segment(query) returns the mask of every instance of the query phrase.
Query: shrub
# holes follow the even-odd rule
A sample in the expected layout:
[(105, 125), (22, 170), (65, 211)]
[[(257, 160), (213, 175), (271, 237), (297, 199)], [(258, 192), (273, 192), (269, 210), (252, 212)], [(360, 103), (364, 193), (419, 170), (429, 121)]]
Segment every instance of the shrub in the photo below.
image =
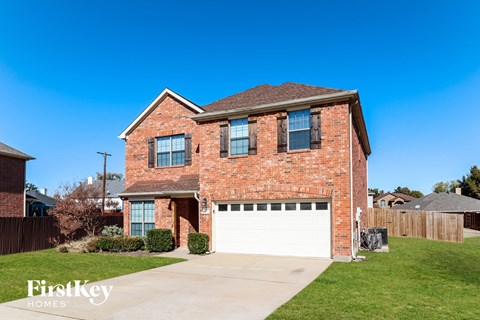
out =
[(124, 251), (124, 238), (111, 238), (111, 251), (114, 252), (120, 252)]
[(111, 251), (112, 249), (112, 242), (113, 238), (109, 237), (99, 237), (97, 240), (97, 248), (102, 251)]
[(209, 249), (209, 237), (207, 234), (201, 233), (190, 233), (188, 236), (188, 248), (190, 253), (193, 254), (205, 254)]
[(147, 232), (147, 249), (151, 252), (167, 252), (173, 250), (173, 237), (171, 229), (152, 229)]
[(85, 252), (89, 253), (96, 252), (97, 250), (97, 240), (96, 238), (92, 238), (87, 242), (86, 243), (84, 247), (85, 248)]
[(124, 241), (124, 251), (135, 251), (142, 250), (144, 247), (144, 242), (143, 238), (137, 237), (128, 237), (123, 239)]
[(96, 248), (103, 251), (120, 252), (125, 252), (142, 250), (145, 247), (144, 238), (140, 237), (123, 237), (125, 238), (99, 237), (96, 242)]
[(57, 246), (57, 251), (61, 253), (67, 253), (69, 252), (67, 246), (64, 244)]
[(101, 232), (102, 236), (109, 237), (124, 237), (124, 232), (123, 228), (119, 227), (116, 225), (113, 225), (109, 226), (105, 226)]

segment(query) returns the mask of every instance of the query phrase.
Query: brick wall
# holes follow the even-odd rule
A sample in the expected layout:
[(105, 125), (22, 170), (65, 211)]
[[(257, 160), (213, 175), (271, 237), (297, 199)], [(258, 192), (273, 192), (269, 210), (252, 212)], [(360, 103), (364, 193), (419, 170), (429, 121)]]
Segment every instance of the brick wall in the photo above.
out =
[(26, 161), (21, 159), (13, 158), (0, 155), (0, 217), (24, 217), (24, 199), (25, 175)]
[[(188, 117), (196, 113), (168, 95), (148, 116), (128, 137), (126, 141), (126, 189), (136, 181), (178, 179), (180, 175), (198, 174), (199, 170), (199, 145), (201, 128), (192, 120)], [(148, 168), (148, 148), (147, 141), (150, 138), (180, 134), (192, 133), (192, 165), (188, 166)]]
[[(198, 174), (200, 161), (199, 154), (200, 129), (196, 122), (188, 118), (196, 113), (168, 95), (139, 125), (128, 137), (126, 141), (126, 188), (139, 181), (158, 180), (176, 180), (183, 175)], [(192, 133), (192, 166), (164, 167), (160, 167), (148, 168), (148, 148), (147, 141), (150, 138), (180, 134)], [(172, 213), (169, 207), (170, 199), (157, 197), (155, 200), (155, 216), (157, 228), (173, 228), (173, 218)], [(129, 235), (130, 229), (130, 207), (128, 199), (125, 199), (124, 232)], [(182, 243), (186, 244), (185, 235), (180, 238)], [(185, 229), (186, 224), (181, 217), (180, 222)], [(180, 201), (180, 209), (184, 210), (184, 204)], [(182, 211), (182, 213), (185, 218), (186, 213)], [(196, 227), (198, 230), (198, 222)]]
[[(202, 155), (200, 169), (201, 198), (206, 197), (211, 207), (211, 201), (219, 200), (250, 199), (320, 198), (331, 197), (332, 205), (332, 227), (333, 255), (350, 256), (351, 252), (350, 212), (349, 107), (347, 103), (339, 103), (324, 107), (321, 114), (322, 132), (322, 149), (297, 152), (277, 153), (277, 113), (270, 113), (257, 116), (257, 155), (223, 158), (219, 158), (219, 122), (214, 121), (201, 125), (203, 133), (201, 137)], [(200, 216), (200, 231), (211, 235), (211, 214)]]

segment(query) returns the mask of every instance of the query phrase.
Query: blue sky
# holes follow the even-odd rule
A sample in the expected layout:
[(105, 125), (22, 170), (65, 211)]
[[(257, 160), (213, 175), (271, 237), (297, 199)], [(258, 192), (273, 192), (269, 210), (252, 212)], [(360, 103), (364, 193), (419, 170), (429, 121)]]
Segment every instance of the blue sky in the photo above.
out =
[(458, 178), (467, 173), (471, 165), (480, 165), (480, 18), (480, 1), (354, 1), (337, 4), (333, 1), (126, 1), (0, 1), (0, 141), (38, 158), (28, 163), (27, 180), (54, 192), (59, 184), (83, 179), (102, 170), (103, 159), (96, 151), (107, 151), (113, 155), (108, 160), (108, 171), (124, 172), (124, 142), (117, 137), (165, 86), (201, 105), (263, 83), (276, 85), (289, 81), (342, 89), (359, 89), (373, 153), (369, 159), (369, 186), (392, 191), (398, 185), (429, 193), (434, 182)]

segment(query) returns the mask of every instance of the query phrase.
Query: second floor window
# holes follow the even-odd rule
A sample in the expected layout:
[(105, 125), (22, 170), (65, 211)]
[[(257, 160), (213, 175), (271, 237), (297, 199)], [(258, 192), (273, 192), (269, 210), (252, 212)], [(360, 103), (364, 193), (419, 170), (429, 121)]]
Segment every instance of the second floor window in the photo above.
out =
[(247, 117), (242, 119), (236, 119), (230, 121), (230, 155), (244, 155), (248, 154), (248, 146), (249, 142), (248, 131), (248, 121)]
[(176, 166), (185, 165), (185, 135), (181, 134), (182, 135), (177, 135), (162, 137), (157, 138), (157, 167)]
[(310, 109), (305, 109), (307, 110), (303, 110), (288, 112), (288, 150), (295, 150), (310, 149)]

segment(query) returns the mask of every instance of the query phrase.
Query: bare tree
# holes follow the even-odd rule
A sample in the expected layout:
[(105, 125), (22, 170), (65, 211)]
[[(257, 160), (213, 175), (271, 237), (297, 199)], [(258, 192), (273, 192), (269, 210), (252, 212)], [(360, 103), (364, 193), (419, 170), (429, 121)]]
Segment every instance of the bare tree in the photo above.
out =
[(57, 218), (57, 222), (61, 233), (68, 241), (72, 241), (77, 233), (79, 229), (83, 229), (88, 235), (92, 236), (96, 233), (100, 223), (99, 216), (98, 199), (101, 193), (99, 189), (87, 184), (74, 183), (61, 186), (58, 192), (53, 196), (56, 200), (56, 206), (50, 213)]

